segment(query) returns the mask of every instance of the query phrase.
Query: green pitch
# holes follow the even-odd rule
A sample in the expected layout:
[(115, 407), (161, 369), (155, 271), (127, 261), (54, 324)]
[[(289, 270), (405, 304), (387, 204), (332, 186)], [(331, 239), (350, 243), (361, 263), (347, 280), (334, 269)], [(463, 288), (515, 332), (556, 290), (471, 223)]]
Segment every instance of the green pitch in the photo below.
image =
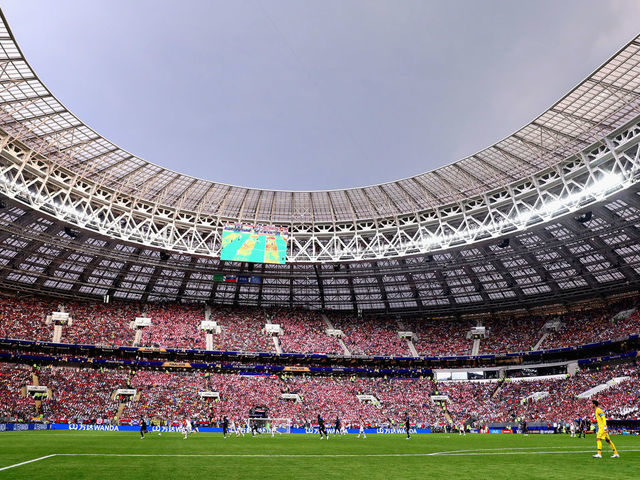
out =
[[(320, 440), (314, 435), (299, 435), (265, 436), (223, 439), (221, 434), (195, 434), (185, 441), (178, 433), (149, 434), (142, 441), (136, 432), (32, 431), (0, 433), (0, 478), (23, 479), (149, 479), (153, 478), (174, 479), (210, 478), (239, 479), (420, 479), (446, 478), (475, 479), (518, 479), (529, 478), (552, 479), (630, 479), (640, 477), (640, 437), (613, 436), (622, 458), (610, 459), (610, 451), (603, 449), (603, 459), (593, 459), (596, 438), (577, 439), (564, 435), (521, 436), (509, 435), (469, 435), (423, 434), (406, 441), (402, 435), (371, 435), (366, 439), (358, 439), (353, 435)], [(1, 468), (35, 459), (39, 460), (6, 469)]]

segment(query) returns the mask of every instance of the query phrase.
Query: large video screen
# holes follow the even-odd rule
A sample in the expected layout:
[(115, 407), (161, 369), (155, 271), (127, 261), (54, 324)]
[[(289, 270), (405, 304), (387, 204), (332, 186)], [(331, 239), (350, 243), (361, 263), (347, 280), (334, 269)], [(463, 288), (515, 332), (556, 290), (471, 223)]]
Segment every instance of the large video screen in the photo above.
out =
[(221, 260), (274, 264), (285, 264), (287, 256), (288, 229), (284, 227), (279, 227), (259, 225), (235, 224), (229, 224), (223, 230), (222, 239)]

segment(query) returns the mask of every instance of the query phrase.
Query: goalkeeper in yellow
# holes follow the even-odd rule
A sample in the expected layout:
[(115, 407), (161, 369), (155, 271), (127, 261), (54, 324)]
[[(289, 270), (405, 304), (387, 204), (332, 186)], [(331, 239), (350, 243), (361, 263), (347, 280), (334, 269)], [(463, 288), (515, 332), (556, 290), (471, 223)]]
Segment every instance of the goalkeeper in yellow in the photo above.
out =
[(591, 400), (595, 408), (595, 415), (597, 423), (597, 435), (596, 439), (597, 445), (597, 454), (593, 455), (594, 458), (602, 458), (602, 440), (604, 439), (609, 445), (613, 451), (612, 458), (618, 458), (619, 456), (618, 452), (614, 444), (611, 440), (609, 436), (606, 422), (606, 418), (603, 411), (599, 406), (599, 402), (596, 400)]

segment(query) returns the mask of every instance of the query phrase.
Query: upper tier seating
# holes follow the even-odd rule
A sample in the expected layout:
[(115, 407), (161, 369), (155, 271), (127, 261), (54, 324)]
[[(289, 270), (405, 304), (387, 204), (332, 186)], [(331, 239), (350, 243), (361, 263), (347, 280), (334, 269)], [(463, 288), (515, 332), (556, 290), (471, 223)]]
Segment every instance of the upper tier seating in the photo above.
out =
[[(210, 319), (220, 325), (220, 332), (212, 335), (214, 350), (250, 352), (276, 352), (274, 340), (263, 330), (267, 322), (280, 324), (282, 328), (279, 343), (284, 353), (327, 354), (344, 354), (340, 341), (325, 332), (329, 325), (343, 333), (342, 341), (352, 355), (381, 355), (410, 356), (409, 343), (397, 335), (400, 330), (413, 332), (417, 338), (413, 342), (418, 354), (429, 356), (469, 355), (474, 341), (467, 338), (467, 333), (477, 322), (427, 319), (360, 318), (352, 314), (322, 313), (301, 310), (217, 307), (213, 306)], [(129, 325), (137, 316), (151, 317), (151, 326), (142, 328), (138, 345), (148, 347), (206, 349), (206, 334), (198, 328), (205, 317), (205, 306), (196, 304), (160, 304), (116, 303), (108, 304), (65, 301), (61, 306), (71, 315), (72, 323), (61, 327), (61, 343), (132, 346), (137, 333)], [(640, 313), (628, 299), (623, 303), (593, 310), (556, 315), (515, 318), (487, 318), (479, 321), (487, 328), (488, 336), (480, 341), (479, 354), (530, 351), (543, 336), (542, 328), (548, 320), (558, 320), (562, 325), (560, 331), (548, 333), (540, 348), (545, 349), (572, 346), (618, 338), (640, 332)], [(54, 326), (46, 324), (46, 316), (61, 308), (57, 301), (30, 297), (22, 298), (0, 297), (0, 338), (52, 341)], [(624, 308), (631, 308), (631, 315), (617, 317)]]

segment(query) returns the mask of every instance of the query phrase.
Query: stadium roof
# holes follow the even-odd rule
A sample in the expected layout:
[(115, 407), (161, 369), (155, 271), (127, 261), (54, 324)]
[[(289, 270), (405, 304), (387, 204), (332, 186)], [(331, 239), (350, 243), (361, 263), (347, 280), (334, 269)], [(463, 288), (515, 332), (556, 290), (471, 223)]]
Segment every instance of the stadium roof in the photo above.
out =
[[(115, 299), (145, 301), (192, 301), (234, 305), (273, 306), (387, 312), (420, 312), (426, 315), (451, 315), (525, 308), (547, 304), (560, 304), (580, 299), (597, 297), (640, 289), (640, 197), (635, 186), (592, 208), (591, 215), (580, 217), (569, 216), (510, 236), (508, 242), (498, 239), (427, 255), (367, 262), (315, 265), (260, 265), (178, 254), (163, 257), (160, 251), (73, 229), (50, 217), (6, 201), (0, 211), (0, 286), (32, 293), (46, 293), (61, 296), (101, 298), (105, 294)], [(260, 284), (220, 283), (213, 278), (216, 274), (253, 275), (261, 278)]]
[[(563, 302), (640, 288), (640, 36), (633, 40), (536, 120), (500, 142), (461, 161), (411, 178), (374, 186), (342, 190), (305, 192), (248, 189), (192, 178), (144, 161), (107, 141), (76, 118), (43, 85), (24, 58), (4, 19), (0, 14), (0, 286), (31, 292), (148, 301), (203, 301), (227, 304), (320, 308), (450, 315)], [(252, 264), (220, 260), (221, 231), (226, 221), (290, 225), (289, 265)], [(259, 284), (216, 283), (215, 274), (260, 276)]]
[(340, 190), (316, 191), (279, 191), (240, 187), (191, 177), (148, 162), (120, 148), (86, 125), (59, 102), (41, 81), (25, 59), (2, 15), (0, 21), (0, 127), (57, 165), (63, 166), (108, 188), (156, 203), (227, 219), (255, 222), (282, 223), (322, 223), (393, 217), (456, 202), (502, 186), (549, 167), (607, 135), (636, 116), (640, 110), (640, 37), (635, 38), (543, 114), (511, 135), (489, 147), (459, 161), (416, 176), (377, 185)]

